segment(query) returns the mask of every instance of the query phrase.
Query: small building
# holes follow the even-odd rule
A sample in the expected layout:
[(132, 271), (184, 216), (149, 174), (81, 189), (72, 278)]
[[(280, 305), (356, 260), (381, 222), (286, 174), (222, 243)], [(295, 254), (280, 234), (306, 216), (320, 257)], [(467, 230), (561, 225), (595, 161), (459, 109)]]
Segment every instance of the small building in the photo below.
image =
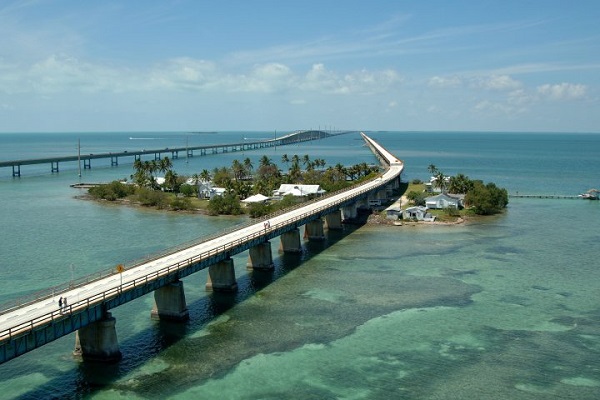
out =
[(267, 202), (270, 198), (259, 193), (259, 194), (254, 195), (247, 198), (243, 200), (241, 200), (241, 202), (246, 204), (257, 203), (263, 203)]
[(322, 195), (327, 192), (325, 190), (321, 189), (320, 185), (313, 185), (291, 184), (281, 184), (279, 188), (273, 192), (273, 197), (281, 198), (287, 195), (292, 195), (296, 197), (314, 197)]
[(226, 191), (227, 189), (213, 186), (212, 182), (206, 182), (202, 181), (198, 183), (198, 197), (202, 199), (211, 199), (215, 196), (222, 196)]
[(463, 208), (463, 202), (461, 196), (455, 195), (451, 195), (446, 193), (442, 193), (437, 195), (425, 198), (426, 207), (430, 209), (442, 209), (449, 208), (453, 207), (458, 209)]
[(434, 221), (436, 217), (427, 212), (427, 207), (421, 206), (413, 206), (415, 207), (410, 207), (406, 209), (402, 212), (402, 217), (406, 220), (429, 221)]
[(401, 207), (397, 204), (393, 204), (393, 205), (385, 209), (386, 215), (386, 219), (394, 220), (398, 220), (402, 215), (402, 211)]

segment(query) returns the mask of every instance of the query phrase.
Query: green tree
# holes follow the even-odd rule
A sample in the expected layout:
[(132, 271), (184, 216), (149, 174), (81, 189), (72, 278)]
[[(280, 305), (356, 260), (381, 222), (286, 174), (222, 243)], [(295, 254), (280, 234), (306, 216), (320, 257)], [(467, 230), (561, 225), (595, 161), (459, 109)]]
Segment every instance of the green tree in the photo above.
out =
[(232, 161), (232, 167), (231, 169), (233, 174), (234, 180), (238, 181), (242, 179), (244, 177), (245, 173), (245, 168), (241, 162), (236, 159)]
[(473, 181), (473, 188), (465, 195), (465, 205), (472, 208), (476, 214), (483, 215), (489, 215), (497, 213), (504, 209), (508, 203), (508, 193), (506, 189), (497, 187), (494, 183), (489, 183), (485, 185), (481, 180)]
[(473, 188), (473, 183), (468, 177), (461, 173), (456, 175), (449, 178), (448, 189), (450, 193), (465, 194)]
[(178, 192), (179, 187), (178, 176), (175, 172), (170, 169), (168, 169), (165, 174), (165, 181), (163, 185), (164, 189), (169, 191)]
[(426, 202), (425, 200), (426, 198), (424, 193), (415, 191), (410, 191), (406, 196), (409, 201), (413, 204), (417, 206), (425, 206)]
[(205, 183), (210, 182), (211, 180), (211, 176), (210, 172), (206, 169), (203, 169), (200, 174), (200, 180)]
[(222, 214), (229, 215), (238, 215), (243, 213), (243, 211), (239, 199), (235, 194), (231, 193), (227, 193), (222, 196), (215, 196), (211, 199), (209, 203), (208, 210), (211, 215), (218, 215)]
[(245, 174), (248, 176), (251, 176), (253, 171), (254, 166), (253, 165), (251, 159), (247, 157), (248, 158), (245, 158), (243, 163), (244, 165), (245, 170)]

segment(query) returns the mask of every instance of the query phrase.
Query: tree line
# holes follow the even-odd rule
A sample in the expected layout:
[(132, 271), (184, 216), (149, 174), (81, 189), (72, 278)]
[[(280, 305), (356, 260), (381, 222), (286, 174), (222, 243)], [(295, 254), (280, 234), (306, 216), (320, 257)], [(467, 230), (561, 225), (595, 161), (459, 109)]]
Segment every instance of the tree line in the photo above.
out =
[[(134, 173), (129, 176), (133, 185), (116, 182), (91, 188), (88, 193), (95, 198), (113, 201), (125, 197), (129, 197), (140, 204), (160, 208), (185, 209), (191, 207), (186, 198), (199, 196), (199, 183), (208, 183), (225, 189), (223, 196), (215, 196), (207, 207), (210, 214), (239, 214), (243, 212), (240, 201), (254, 194), (262, 194), (269, 197), (283, 183), (318, 185), (327, 192), (339, 190), (349, 186), (352, 181), (360, 180), (380, 172), (379, 167), (370, 165), (364, 162), (347, 167), (339, 163), (334, 166), (328, 166), (325, 160), (321, 158), (311, 159), (309, 155), (295, 155), (282, 154), (280, 163), (286, 166), (287, 171), (282, 170), (272, 159), (265, 155), (260, 158), (256, 167), (250, 158), (246, 158), (242, 161), (235, 159), (229, 167), (218, 167), (210, 171), (206, 169), (190, 177), (180, 176), (173, 170), (173, 163), (168, 157), (158, 160), (141, 161), (137, 159), (133, 165)], [(252, 216), (263, 215), (274, 210), (275, 205), (254, 204), (249, 206), (249, 211)], [(160, 185), (156, 179), (159, 174), (164, 174), (164, 181)], [(170, 192), (178, 196), (169, 199), (164, 192)], [(280, 203), (285, 206), (286, 202)]]

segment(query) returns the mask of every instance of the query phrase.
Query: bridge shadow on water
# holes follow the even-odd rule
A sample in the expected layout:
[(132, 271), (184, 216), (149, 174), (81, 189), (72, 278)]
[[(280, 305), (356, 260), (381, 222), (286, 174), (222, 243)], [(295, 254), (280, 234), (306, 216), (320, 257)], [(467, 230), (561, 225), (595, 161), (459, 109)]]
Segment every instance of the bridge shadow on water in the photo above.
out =
[[(366, 222), (366, 215), (361, 215), (353, 224), (344, 224), (343, 230), (326, 231), (326, 238), (321, 241), (304, 241), (301, 254), (281, 253), (274, 260), (274, 268), (270, 270), (251, 270), (246, 274), (237, 278), (238, 290), (232, 293), (213, 292), (187, 304), (191, 319), (185, 322), (157, 321), (125, 340), (118, 342), (124, 359), (110, 364), (85, 361), (79, 361), (76, 367), (68, 371), (48, 371), (48, 365), (40, 365), (38, 372), (34, 363), (27, 373), (37, 373), (57, 377), (18, 398), (20, 399), (33, 399), (50, 398), (78, 398), (85, 397), (105, 388), (141, 366), (165, 350), (189, 336), (198, 333), (217, 318), (277, 280), (299, 267), (304, 262), (314, 257), (355, 231)], [(119, 320), (124, 317), (117, 316), (117, 337), (119, 328)], [(70, 334), (67, 338), (74, 338)]]

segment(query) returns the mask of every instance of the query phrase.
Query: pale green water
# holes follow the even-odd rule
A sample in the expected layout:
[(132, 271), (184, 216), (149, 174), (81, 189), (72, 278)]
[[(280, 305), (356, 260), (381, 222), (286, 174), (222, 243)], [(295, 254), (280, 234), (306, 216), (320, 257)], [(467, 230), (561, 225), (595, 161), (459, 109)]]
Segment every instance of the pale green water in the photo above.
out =
[[(349, 234), (334, 233), (325, 244), (307, 243), (303, 256), (279, 256), (277, 239), (273, 241), (276, 269), (272, 275), (245, 271), (246, 254), (234, 257), (240, 290), (234, 297), (204, 293), (205, 272), (184, 279), (191, 320), (185, 326), (150, 321), (151, 295), (114, 310), (123, 360), (112, 367), (80, 364), (70, 356), (74, 339), (69, 336), (0, 367), (2, 398), (59, 398), (136, 399), (187, 398), (268, 399), (593, 399), (600, 398), (600, 272), (598, 267), (600, 203), (577, 200), (512, 200), (506, 214), (459, 226), (403, 227), (362, 226)], [(237, 221), (163, 214), (103, 206), (71, 199), (66, 178), (49, 175), (0, 183), (6, 230), (3, 234), (2, 254), (15, 254), (0, 263), (1, 295), (20, 294), (28, 287), (69, 280), (69, 263), (91, 271), (162, 248), (161, 243), (178, 243), (229, 225)], [(559, 137), (530, 135), (536, 151), (523, 147), (522, 153), (494, 159), (496, 180), (475, 172), (490, 169), (470, 148), (471, 140), (446, 147), (445, 160), (455, 159), (455, 154), (467, 153), (471, 156), (458, 159), (468, 175), (498, 182), (514, 191), (527, 189), (525, 185), (507, 186), (518, 167), (559, 157), (563, 166), (569, 166), (562, 146), (553, 151)], [(526, 182), (536, 192), (570, 193), (551, 170), (524, 168), (516, 182)], [(592, 187), (598, 172), (597, 165), (576, 163), (566, 174)], [(413, 160), (424, 166), (407, 170), (408, 175), (425, 177), (430, 155)], [(494, 137), (494, 152), (480, 154), (486, 160), (513, 142)], [(580, 153), (570, 148), (574, 160), (600, 139), (586, 136)], [(380, 141), (400, 156), (403, 141)], [(412, 142), (406, 153), (415, 153), (419, 147)], [(322, 153), (332, 152), (324, 143)], [(39, 190), (38, 201), (30, 196)], [(443, 170), (445, 164), (432, 161)]]

